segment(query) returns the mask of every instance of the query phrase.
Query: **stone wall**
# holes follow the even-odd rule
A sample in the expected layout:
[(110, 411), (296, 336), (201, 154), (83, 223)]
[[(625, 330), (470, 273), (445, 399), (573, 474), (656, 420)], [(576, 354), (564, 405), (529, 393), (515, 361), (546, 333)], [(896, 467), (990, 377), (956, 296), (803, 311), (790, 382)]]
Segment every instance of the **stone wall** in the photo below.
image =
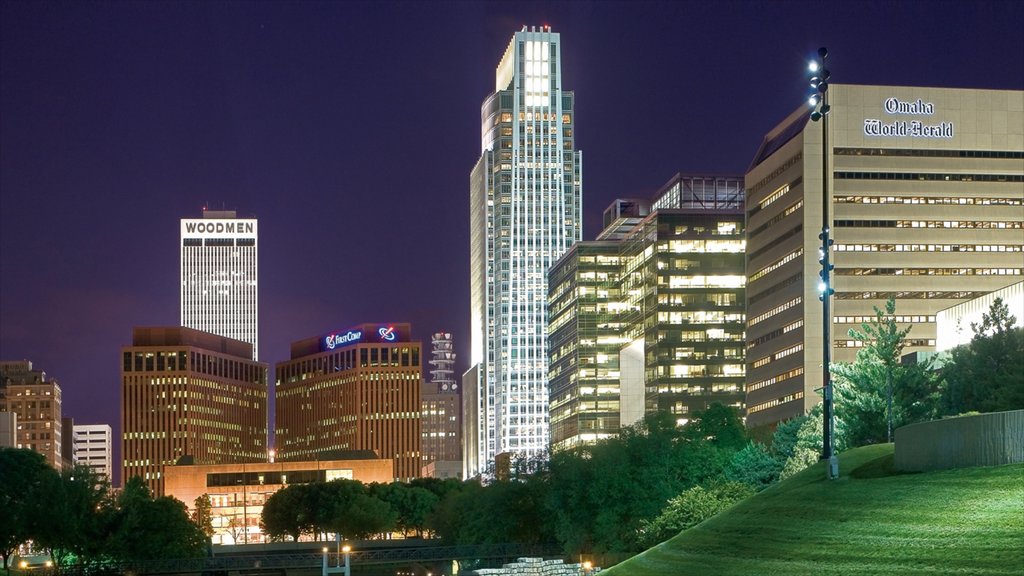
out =
[(1024, 410), (964, 416), (903, 426), (895, 431), (895, 468), (900, 471), (915, 472), (981, 466), (990, 466), (1024, 462)]

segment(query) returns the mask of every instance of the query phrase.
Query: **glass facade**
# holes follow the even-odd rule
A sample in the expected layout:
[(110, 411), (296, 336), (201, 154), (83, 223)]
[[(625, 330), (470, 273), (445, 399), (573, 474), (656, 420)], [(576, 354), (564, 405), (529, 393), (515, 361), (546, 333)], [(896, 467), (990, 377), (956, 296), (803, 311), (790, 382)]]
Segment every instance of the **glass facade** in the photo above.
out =
[(477, 405), (468, 410), (474, 418), (465, 425), (477, 428), (473, 446), (467, 446), (470, 476), (484, 471), (498, 453), (513, 453), (528, 457), (546, 451), (549, 443), (547, 333), (547, 270), (582, 234), (582, 154), (574, 149), (574, 95), (561, 89), (559, 35), (548, 28), (517, 31), (497, 69), (495, 92), (484, 101), (481, 112), (481, 157), (471, 175), (471, 366), (479, 367)]
[(670, 411), (681, 426), (696, 412), (716, 402), (743, 410), (745, 367), (745, 260), (744, 191), (737, 176), (709, 179), (717, 184), (698, 202), (686, 191), (691, 183), (706, 179), (676, 175), (654, 201), (660, 208), (625, 229), (625, 218), (607, 218), (602, 241), (577, 243), (549, 272), (549, 320), (552, 446), (555, 450), (591, 443), (614, 434), (653, 411)]

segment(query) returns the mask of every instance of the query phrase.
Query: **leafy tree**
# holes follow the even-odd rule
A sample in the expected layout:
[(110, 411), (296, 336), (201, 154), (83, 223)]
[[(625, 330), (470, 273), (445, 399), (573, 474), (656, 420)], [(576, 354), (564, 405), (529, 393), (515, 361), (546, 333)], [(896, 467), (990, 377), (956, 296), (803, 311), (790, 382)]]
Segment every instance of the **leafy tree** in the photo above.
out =
[(734, 482), (738, 482), (748, 485), (758, 492), (778, 481), (783, 465), (778, 459), (773, 456), (765, 446), (759, 443), (751, 442), (745, 448), (734, 455), (725, 471), (725, 478)]
[(76, 556), (79, 563), (87, 564), (102, 555), (111, 517), (111, 504), (108, 484), (87, 466), (76, 465), (50, 477), (46, 491), (48, 496), (46, 506), (38, 511), (39, 528), (35, 540), (40, 545), (51, 550), (51, 556), (57, 566), (62, 566), (71, 555)]
[(906, 338), (912, 326), (900, 329), (895, 320), (895, 300), (889, 299), (884, 311), (875, 306), (875, 317), (871, 322), (862, 324), (863, 332), (851, 329), (849, 335), (863, 344), (853, 363), (836, 363), (832, 367), (836, 398), (837, 436), (842, 428), (847, 445), (854, 446), (891, 441), (891, 430), (898, 426), (937, 417), (940, 394), (939, 384), (929, 360), (918, 364), (902, 365), (900, 361)]
[(705, 487), (696, 485), (670, 500), (665, 508), (655, 519), (642, 522), (639, 540), (644, 547), (651, 547), (677, 535), (681, 531), (696, 525), (738, 502), (754, 494), (754, 490), (750, 485), (740, 482), (724, 482)]
[(42, 455), (28, 449), (0, 448), (0, 552), (3, 558), (3, 566), (6, 571), (11, 556), (18, 546), (37, 536), (38, 520), (38, 512), (45, 509), (49, 497), (46, 490), (57, 476), (56, 471), (47, 465)]
[(969, 344), (954, 349), (951, 353), (950, 362), (942, 368), (947, 385), (942, 403), (944, 414), (956, 414), (973, 411), (982, 412), (991, 412), (1024, 409), (1024, 328), (1015, 325), (1017, 321), (1001, 298), (997, 298), (990, 307), (988, 313), (983, 315), (981, 323), (972, 323), (973, 337)]
[(340, 479), (316, 486), (321, 495), (317, 511), (318, 525), (326, 531), (341, 534), (348, 538), (362, 538), (392, 529), (395, 525), (397, 515), (388, 503), (370, 494), (366, 486), (355, 480)]
[[(808, 415), (794, 418), (779, 426), (773, 439), (773, 450), (777, 447), (776, 457), (782, 462), (783, 466), (779, 476), (779, 480), (786, 479), (819, 461), (822, 453), (823, 433), (824, 426), (822, 405), (818, 404)], [(844, 444), (841, 439), (843, 428), (837, 427), (836, 449), (842, 451)]]
[(265, 502), (261, 517), (261, 525), (264, 531), (274, 539), (279, 539), (285, 536), (289, 536), (296, 542), (302, 533), (312, 530), (313, 523), (311, 511), (306, 507), (310, 499), (307, 495), (311, 490), (310, 485), (290, 485), (276, 492)]
[(370, 493), (388, 504), (397, 516), (396, 527), (404, 533), (414, 532), (421, 535), (426, 526), (426, 517), (437, 504), (440, 497), (427, 489), (398, 482), (387, 484), (371, 485)]
[(149, 489), (141, 478), (133, 477), (126, 484), (124, 489), (117, 499), (117, 509), (113, 517), (113, 529), (108, 550), (115, 559), (133, 561), (201, 556), (205, 549), (205, 538), (202, 532), (191, 520), (183, 503), (171, 497), (152, 498)]
[(748, 439), (745, 428), (735, 408), (716, 403), (709, 406), (706, 410), (696, 412), (692, 421), (684, 427), (686, 437), (692, 440), (704, 439), (721, 448), (736, 450), (741, 450), (747, 445)]
[(214, 532), (212, 524), (212, 503), (208, 494), (203, 494), (195, 499), (191, 517), (192, 521), (196, 524), (206, 537), (209, 538), (213, 536)]

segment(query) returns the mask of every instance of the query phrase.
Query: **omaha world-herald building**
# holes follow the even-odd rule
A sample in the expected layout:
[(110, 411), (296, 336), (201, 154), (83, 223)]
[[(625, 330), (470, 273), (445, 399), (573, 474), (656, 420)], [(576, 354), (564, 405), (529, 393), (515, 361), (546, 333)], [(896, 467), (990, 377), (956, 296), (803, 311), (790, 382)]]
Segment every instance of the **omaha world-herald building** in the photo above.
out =
[(421, 475), (421, 342), (411, 340), (411, 326), (406, 323), (393, 324), (365, 324), (295, 342), (291, 345), (291, 360), (276, 364), (276, 454), (280, 461), (308, 461), (328, 459), (340, 451), (373, 450), (382, 458), (394, 460), (394, 480), (408, 481)]
[(184, 327), (145, 327), (133, 329), (132, 345), (122, 348), (121, 384), (122, 482), (134, 476), (142, 477), (156, 495), (164, 495), (164, 468), (187, 456), (187, 461), (197, 464), (221, 464), (265, 461), (267, 457), (267, 366), (252, 360), (252, 346), (247, 343)]
[(751, 426), (770, 424), (804, 413), (821, 400), (823, 344), (831, 346), (833, 361), (853, 361), (859, 344), (847, 334), (873, 316), (873, 308), (894, 297), (898, 324), (912, 326), (905, 353), (935, 350), (937, 312), (1022, 280), (1024, 233), (1024, 91), (875, 86), (831, 85), (828, 92), (827, 177), (828, 205), (831, 212), (832, 264), (831, 342), (823, 343), (823, 309), (818, 297), (820, 231), (822, 227), (823, 122), (810, 122), (808, 107), (798, 109), (767, 134), (747, 174), (747, 423)]
[(203, 209), (203, 219), (182, 219), (180, 223), (180, 325), (246, 342), (252, 345), (252, 359), (256, 361), (258, 353), (257, 219), (238, 219), (235, 211), (216, 211)]
[(549, 442), (546, 314), (547, 270), (573, 243), (582, 238), (582, 154), (574, 148), (574, 94), (561, 88), (560, 36), (548, 27), (524, 29), (514, 34), (496, 70), (495, 92), (486, 98), (481, 108), (481, 155), (470, 176), (471, 271), (471, 367), (464, 377), (465, 427), (465, 474), (470, 477), (488, 469), (499, 452), (529, 457), (547, 451)]

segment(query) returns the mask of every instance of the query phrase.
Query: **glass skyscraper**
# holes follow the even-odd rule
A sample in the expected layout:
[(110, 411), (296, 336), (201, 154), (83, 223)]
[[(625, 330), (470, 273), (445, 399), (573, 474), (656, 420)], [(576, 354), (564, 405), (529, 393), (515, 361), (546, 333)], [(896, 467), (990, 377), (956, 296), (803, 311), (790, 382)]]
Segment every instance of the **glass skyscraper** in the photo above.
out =
[(497, 453), (510, 453), (527, 457), (546, 451), (549, 441), (547, 335), (547, 270), (582, 234), (582, 154), (574, 148), (574, 93), (561, 90), (560, 37), (548, 27), (524, 29), (515, 33), (496, 70), (495, 92), (486, 98), (481, 108), (481, 156), (471, 174), (471, 359), (464, 386), (475, 386), (473, 393), (467, 394), (466, 424), (473, 432), (466, 435), (466, 475), (475, 475), (487, 469)]
[(181, 219), (181, 276), (180, 325), (245, 342), (252, 344), (253, 360), (258, 358), (257, 219), (238, 219), (235, 211), (214, 211), (204, 209), (202, 219)]

